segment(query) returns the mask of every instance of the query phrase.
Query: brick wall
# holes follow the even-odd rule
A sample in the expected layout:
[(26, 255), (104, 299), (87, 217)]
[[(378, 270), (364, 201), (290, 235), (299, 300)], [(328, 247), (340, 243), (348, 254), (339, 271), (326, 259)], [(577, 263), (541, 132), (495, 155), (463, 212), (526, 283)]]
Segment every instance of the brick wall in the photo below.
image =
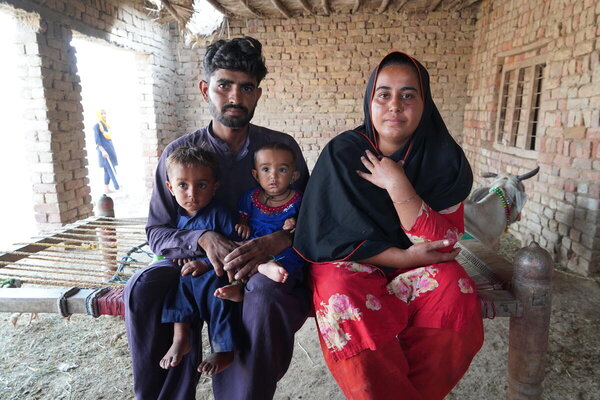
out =
[[(466, 106), (464, 122), (464, 147), (476, 172), (486, 171), (520, 173), (540, 165), (540, 174), (525, 183), (529, 198), (520, 222), (511, 226), (511, 232), (526, 242), (535, 240), (552, 253), (556, 262), (580, 274), (591, 275), (600, 273), (599, 255), (600, 245), (599, 213), (600, 181), (600, 60), (600, 30), (598, 26), (600, 2), (586, 0), (499, 2), (485, 0), (480, 8), (468, 81), (468, 94), (470, 101)], [(543, 78), (540, 117), (539, 142), (536, 151), (515, 151), (495, 143), (501, 64), (524, 61), (535, 57), (544, 60), (546, 65)], [(477, 183), (484, 184), (483, 179), (479, 178)]]
[[(342, 131), (359, 125), (363, 120), (362, 104), (366, 82), (371, 71), (382, 57), (392, 50), (402, 50), (420, 60), (430, 71), (433, 97), (450, 130), (459, 141), (462, 128), (464, 107), (468, 100), (466, 90), (468, 69), (475, 30), (475, 10), (470, 10), (460, 13), (398, 14), (365, 14), (320, 16), (285, 19), (230, 21), (228, 34), (232, 37), (250, 35), (262, 41), (269, 74), (262, 83), (263, 93), (253, 122), (294, 135), (301, 146), (311, 168), (319, 152), (330, 138)], [(201, 73), (200, 66), (204, 50), (182, 46), (179, 50), (180, 72), (183, 82), (178, 109), (180, 133), (191, 131), (207, 123), (210, 119), (207, 106), (202, 102), (197, 85)]]
[(75, 49), (69, 43), (75, 33), (130, 49), (138, 54), (140, 85), (142, 89), (141, 109), (143, 141), (148, 191), (159, 153), (159, 143), (169, 139), (175, 130), (175, 88), (177, 81), (171, 28), (153, 22), (144, 8), (136, 2), (98, 0), (83, 2), (74, 0), (34, 1), (4, 1), (13, 8), (15, 14), (25, 23), (21, 24), (18, 39), (22, 49), (20, 57), (24, 60), (21, 76), (25, 88), (24, 93), (28, 106), (24, 118), (28, 127), (28, 136), (33, 163), (33, 184), (36, 220), (44, 230), (90, 216), (92, 212), (84, 138), (80, 80), (77, 74)]

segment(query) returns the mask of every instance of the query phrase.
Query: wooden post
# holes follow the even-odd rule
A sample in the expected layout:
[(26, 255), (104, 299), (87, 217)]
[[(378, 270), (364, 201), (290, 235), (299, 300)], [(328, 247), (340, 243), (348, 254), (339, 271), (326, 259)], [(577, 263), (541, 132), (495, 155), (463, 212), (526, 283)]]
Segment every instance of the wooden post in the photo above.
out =
[(105, 194), (103, 194), (98, 201), (97, 208), (97, 215), (104, 217), (110, 217), (115, 218), (114, 207), (114, 203), (111, 197), (110, 197)]
[(553, 266), (551, 255), (535, 242), (532, 243), (516, 252), (514, 263), (514, 272), (512, 282), (514, 295), (523, 304), (523, 317), (510, 317), (508, 368), (508, 388), (506, 394), (506, 400), (537, 400), (542, 398), (542, 383), (544, 379), (549, 330), (551, 307), (551, 289)]
[[(103, 257), (103, 264), (102, 268), (108, 281), (114, 276), (117, 269), (117, 254), (116, 231), (113, 227), (107, 226), (106, 227), (98, 228), (96, 230), (99, 237), (99, 244)], [(114, 218), (114, 202), (108, 195), (103, 194), (101, 198), (99, 199), (97, 207), (99, 216)], [(98, 220), (102, 221), (103, 219)]]

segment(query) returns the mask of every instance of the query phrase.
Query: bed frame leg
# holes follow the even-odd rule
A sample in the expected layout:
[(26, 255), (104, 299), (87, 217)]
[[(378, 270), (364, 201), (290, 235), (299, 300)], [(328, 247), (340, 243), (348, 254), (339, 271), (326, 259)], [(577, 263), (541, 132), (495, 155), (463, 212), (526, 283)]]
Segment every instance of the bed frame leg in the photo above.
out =
[[(102, 269), (107, 280), (111, 280), (117, 270), (117, 266), (116, 233), (115, 229), (109, 226), (100, 228), (96, 228), (99, 239), (99, 244), (103, 258), (102, 265)], [(97, 208), (98, 216), (115, 218), (114, 207), (114, 203), (111, 197), (104, 194), (98, 201)]]
[(545, 375), (546, 355), (548, 344), (551, 304), (551, 291), (553, 264), (550, 254), (539, 246), (535, 241), (529, 245), (517, 251), (514, 261), (514, 270), (512, 282), (515, 297), (523, 304), (523, 317), (510, 317), (508, 368), (508, 386), (506, 394), (506, 400), (537, 400), (542, 398), (542, 384)]

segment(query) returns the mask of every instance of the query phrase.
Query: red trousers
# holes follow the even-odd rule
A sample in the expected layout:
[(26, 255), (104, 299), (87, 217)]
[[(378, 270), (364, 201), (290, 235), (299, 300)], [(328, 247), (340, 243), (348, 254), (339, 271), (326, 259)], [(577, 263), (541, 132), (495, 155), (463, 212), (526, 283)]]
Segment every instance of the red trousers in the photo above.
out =
[(333, 360), (320, 335), (319, 336), (325, 360), (330, 370), (346, 397), (353, 400), (432, 400), (443, 399), (465, 374), (473, 358), (483, 344), (483, 334), (481, 317), (477, 314), (468, 328), (460, 332), (449, 329), (407, 327), (398, 336), (376, 350), (365, 350), (352, 357), (337, 361)]

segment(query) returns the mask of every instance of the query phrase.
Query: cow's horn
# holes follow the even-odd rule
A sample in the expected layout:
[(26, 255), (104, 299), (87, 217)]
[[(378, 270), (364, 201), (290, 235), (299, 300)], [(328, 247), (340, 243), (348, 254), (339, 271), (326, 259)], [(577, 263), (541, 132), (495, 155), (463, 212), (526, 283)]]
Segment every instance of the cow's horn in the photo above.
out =
[(521, 181), (524, 180), (528, 179), (534, 176), (538, 173), (540, 168), (539, 169), (539, 166), (533, 170), (522, 175), (517, 176), (517, 180)]

